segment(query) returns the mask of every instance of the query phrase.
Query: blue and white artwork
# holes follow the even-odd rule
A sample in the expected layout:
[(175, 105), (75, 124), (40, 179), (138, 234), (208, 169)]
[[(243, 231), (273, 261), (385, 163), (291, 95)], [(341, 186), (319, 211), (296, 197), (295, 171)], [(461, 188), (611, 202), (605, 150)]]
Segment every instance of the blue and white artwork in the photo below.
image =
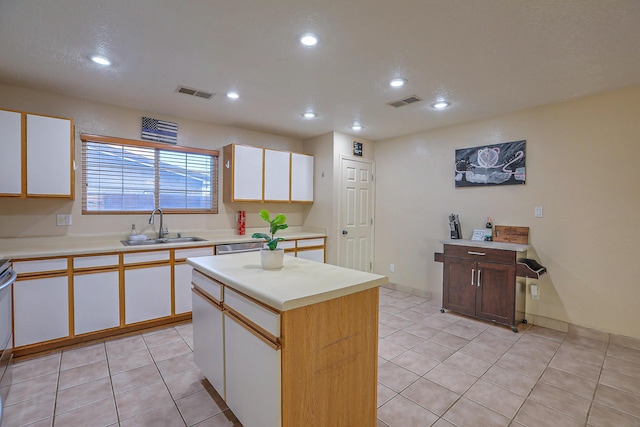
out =
[(525, 172), (526, 140), (455, 150), (455, 187), (463, 187), (525, 184)]
[(177, 144), (177, 139), (178, 127), (177, 123), (170, 122), (147, 117), (142, 117), (142, 125), (141, 138), (144, 140), (174, 144)]

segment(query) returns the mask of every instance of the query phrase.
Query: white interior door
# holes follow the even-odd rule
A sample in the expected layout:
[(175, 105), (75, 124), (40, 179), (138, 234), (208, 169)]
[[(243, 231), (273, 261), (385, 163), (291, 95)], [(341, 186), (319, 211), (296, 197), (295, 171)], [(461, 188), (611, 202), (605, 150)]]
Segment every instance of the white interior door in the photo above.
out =
[(341, 180), (339, 246), (339, 265), (345, 267), (363, 271), (371, 271), (373, 259), (373, 173), (373, 164), (366, 161), (341, 158)]

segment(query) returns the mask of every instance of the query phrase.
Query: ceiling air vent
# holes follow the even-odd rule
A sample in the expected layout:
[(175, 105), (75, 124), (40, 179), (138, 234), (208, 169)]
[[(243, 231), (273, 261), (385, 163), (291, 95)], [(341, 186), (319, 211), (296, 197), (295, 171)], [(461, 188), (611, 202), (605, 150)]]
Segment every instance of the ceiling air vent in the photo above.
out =
[(392, 106), (396, 108), (411, 104), (417, 102), (422, 101), (422, 99), (415, 95), (412, 96), (398, 101), (388, 103), (387, 105), (388, 105)]
[(182, 86), (177, 87), (177, 92), (184, 94), (198, 97), (206, 99), (210, 99), (215, 95), (212, 93)]

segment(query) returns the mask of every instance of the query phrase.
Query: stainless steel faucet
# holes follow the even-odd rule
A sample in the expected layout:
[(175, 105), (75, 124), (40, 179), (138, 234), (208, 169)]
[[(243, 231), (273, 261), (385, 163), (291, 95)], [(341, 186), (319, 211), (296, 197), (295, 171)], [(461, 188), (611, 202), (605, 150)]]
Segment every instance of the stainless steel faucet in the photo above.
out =
[(155, 212), (159, 212), (160, 216), (160, 220), (158, 238), (162, 239), (163, 238), (165, 237), (165, 232), (163, 226), (163, 213), (162, 209), (159, 208), (155, 208), (152, 212), (149, 220), (149, 224), (153, 225), (154, 224)]

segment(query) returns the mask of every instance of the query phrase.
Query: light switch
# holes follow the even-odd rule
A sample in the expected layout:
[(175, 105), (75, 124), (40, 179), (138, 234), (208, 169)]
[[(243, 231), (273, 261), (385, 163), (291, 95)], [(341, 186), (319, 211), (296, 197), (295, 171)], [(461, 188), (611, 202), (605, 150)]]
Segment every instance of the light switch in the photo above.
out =
[(543, 216), (543, 208), (542, 206), (538, 206), (534, 208), (534, 216), (537, 218), (542, 218)]

